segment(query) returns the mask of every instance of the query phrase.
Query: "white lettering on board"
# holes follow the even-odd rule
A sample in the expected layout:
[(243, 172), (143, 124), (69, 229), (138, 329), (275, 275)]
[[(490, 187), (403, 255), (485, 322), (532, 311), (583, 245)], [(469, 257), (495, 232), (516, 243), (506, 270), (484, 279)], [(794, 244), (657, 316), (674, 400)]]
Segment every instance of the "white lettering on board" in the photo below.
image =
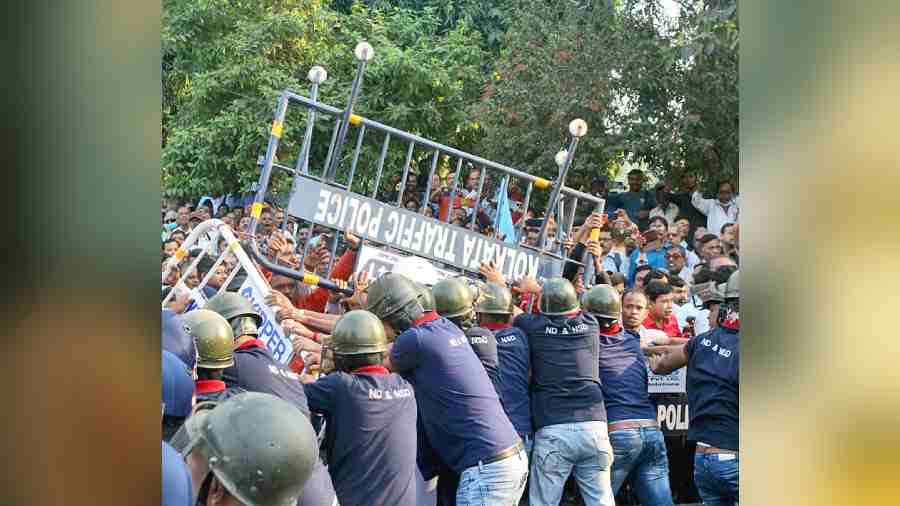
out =
[(399, 226), (398, 222), (399, 218), (398, 213), (391, 211), (386, 220), (388, 227), (384, 235), (385, 240), (390, 243), (394, 242), (397, 235), (398, 230)]
[(327, 208), (331, 193), (328, 189), (321, 189), (319, 195), (319, 199), (316, 206), (316, 213), (313, 219), (321, 222), (325, 221), (325, 216)]

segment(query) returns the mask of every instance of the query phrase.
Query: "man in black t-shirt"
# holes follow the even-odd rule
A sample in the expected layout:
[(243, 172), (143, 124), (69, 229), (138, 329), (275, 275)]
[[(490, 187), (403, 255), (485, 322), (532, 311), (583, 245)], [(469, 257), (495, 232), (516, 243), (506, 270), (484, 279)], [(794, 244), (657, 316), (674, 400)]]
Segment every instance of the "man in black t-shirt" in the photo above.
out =
[(325, 445), (329, 468), (339, 501), (342, 506), (378, 504), (405, 506), (416, 506), (416, 404), (412, 386), (400, 376), (389, 372), (382, 364), (388, 346), (383, 327), (377, 317), (366, 311), (356, 310), (347, 313), (336, 322), (332, 334), (331, 345), (336, 371), (304, 387), (311, 411), (326, 416)]
[(694, 466), (695, 484), (705, 504), (737, 505), (739, 490), (739, 356), (740, 348), (739, 291), (739, 274), (737, 270), (729, 278), (725, 288), (725, 302), (719, 307), (718, 327), (692, 338), (685, 345), (652, 347), (646, 350), (654, 373), (665, 374), (687, 365), (687, 391), (690, 415), (688, 439), (697, 442)]
[(523, 314), (514, 319), (514, 325), (524, 331), (530, 344), (532, 375), (532, 410), (535, 433), (532, 461), (529, 500), (530, 506), (559, 505), (567, 477), (572, 473), (587, 504), (609, 506), (615, 505), (610, 476), (613, 458), (613, 452), (607, 433), (606, 414), (599, 376), (599, 331), (597, 319), (590, 314), (582, 313), (574, 287), (565, 278), (550, 278), (543, 284), (539, 301), (540, 314)]

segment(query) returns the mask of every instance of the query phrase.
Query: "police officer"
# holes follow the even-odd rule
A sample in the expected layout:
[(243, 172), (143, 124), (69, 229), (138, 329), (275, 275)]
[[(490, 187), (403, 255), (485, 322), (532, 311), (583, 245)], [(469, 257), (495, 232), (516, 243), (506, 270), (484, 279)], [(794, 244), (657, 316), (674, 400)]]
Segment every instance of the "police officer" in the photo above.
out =
[(400, 373), (413, 385), (423, 426), (430, 443), (438, 457), (461, 477), (456, 498), (458, 505), (514, 505), (520, 500), (527, 477), (527, 457), (514, 428), (505, 413), (485, 371), (461, 330), (447, 319), (434, 314), (424, 316), (415, 286), (403, 276), (388, 273), (369, 287), (368, 309), (380, 319), (388, 337), (395, 339), (386, 362), (389, 369)]
[(235, 348), (233, 356), (234, 365), (225, 369), (223, 373), (223, 378), (228, 387), (239, 387), (247, 391), (269, 393), (292, 403), (308, 415), (309, 411), (306, 397), (299, 380), (299, 376), (276, 361), (264, 343), (257, 339), (262, 318), (255, 310), (249, 300), (237, 293), (223, 292), (210, 299), (204, 308), (217, 313), (227, 320), (233, 331)]
[(724, 302), (718, 309), (717, 327), (692, 338), (684, 345), (651, 347), (647, 349), (652, 370), (658, 374), (665, 374), (687, 365), (687, 393), (690, 410), (688, 439), (697, 442), (694, 466), (695, 484), (705, 504), (726, 505), (737, 505), (739, 488), (739, 359), (740, 337), (739, 302), (739, 271), (735, 271), (727, 281), (724, 293)]
[(608, 422), (608, 434), (614, 453), (611, 477), (613, 494), (617, 493), (624, 482), (630, 480), (640, 503), (645, 506), (673, 506), (673, 501), (669, 485), (668, 464), (665, 440), (656, 420), (656, 407), (649, 397), (647, 363), (642, 352), (639, 334), (625, 331), (619, 323), (622, 307), (618, 292), (609, 285), (596, 285), (583, 295), (584, 310), (597, 318), (599, 324), (600, 351), (599, 370)]
[(606, 414), (599, 376), (599, 332), (597, 319), (590, 314), (582, 313), (574, 286), (566, 278), (548, 278), (540, 290), (539, 314), (524, 314), (517, 316), (513, 323), (527, 334), (530, 347), (532, 370), (532, 407), (535, 435), (532, 462), (529, 501), (532, 506), (557, 505), (560, 501), (566, 480), (573, 473), (587, 506), (615, 504), (610, 481), (613, 452), (607, 435)]
[(224, 401), (214, 409), (201, 411), (191, 417), (198, 420), (185, 424), (186, 444), (181, 450), (191, 472), (198, 505), (211, 505), (281, 506), (295, 503), (300, 496), (318, 458), (317, 439), (307, 417), (292, 404), (269, 394), (245, 392)]
[(343, 315), (334, 326), (329, 352), (333, 355), (336, 371), (304, 386), (311, 411), (326, 416), (325, 445), (330, 474), (341, 506), (378, 504), (416, 506), (415, 460), (416, 436), (416, 404), (412, 386), (397, 374), (390, 373), (382, 364), (387, 350), (387, 342), (381, 322), (372, 314), (363, 310), (354, 310)]
[[(224, 370), (223, 379), (229, 388), (238, 387), (249, 392), (259, 392), (272, 394), (293, 404), (309, 417), (308, 402), (298, 375), (276, 361), (264, 343), (256, 338), (259, 332), (258, 327), (262, 321), (261, 315), (255, 311), (249, 300), (237, 293), (223, 292), (210, 299), (205, 308), (216, 312), (225, 318), (231, 326), (235, 338), (234, 365)], [(316, 465), (315, 471), (307, 486), (301, 503), (313, 506), (320, 504), (329, 504), (335, 497), (334, 489), (324, 465)]]
[(162, 437), (163, 441), (169, 441), (184, 423), (186, 418), (190, 415), (193, 403), (193, 379), (187, 365), (171, 352), (162, 350), (162, 369), (161, 380), (162, 392), (161, 396), (162, 402)]
[(450, 321), (464, 332), (471, 346), (481, 362), (502, 402), (500, 375), (497, 344), (492, 332), (487, 329), (475, 326), (474, 302), (476, 298), (472, 286), (460, 278), (447, 278), (437, 283), (432, 289), (437, 313)]
[(226, 319), (217, 313), (207, 309), (195, 309), (184, 316), (184, 329), (195, 341), (198, 355), (197, 362), (197, 379), (195, 383), (195, 394), (197, 402), (213, 401), (218, 402), (244, 391), (239, 387), (228, 388), (223, 380), (223, 370), (234, 365), (233, 354), (234, 342), (232, 329)]
[(478, 326), (492, 332), (496, 344), (500, 370), (500, 394), (505, 411), (520, 437), (524, 442), (526, 453), (530, 454), (533, 441), (530, 398), (530, 353), (527, 336), (521, 329), (512, 326), (513, 301), (511, 291), (503, 284), (490, 282), (486, 284), (475, 307)]

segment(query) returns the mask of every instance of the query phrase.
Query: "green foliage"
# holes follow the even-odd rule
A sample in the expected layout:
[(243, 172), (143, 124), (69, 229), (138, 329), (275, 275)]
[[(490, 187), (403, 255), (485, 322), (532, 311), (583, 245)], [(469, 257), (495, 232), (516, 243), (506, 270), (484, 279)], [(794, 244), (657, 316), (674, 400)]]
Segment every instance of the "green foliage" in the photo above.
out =
[(585, 182), (598, 173), (615, 174), (624, 162), (646, 163), (659, 178), (676, 177), (686, 169), (692, 169), (708, 180), (737, 175), (738, 141), (737, 74), (738, 37), (735, 2), (726, 0), (713, 4), (685, 0), (679, 19), (668, 19), (659, 0), (623, 0), (619, 2), (553, 2), (542, 0), (522, 0), (516, 7), (494, 77), (474, 110), (486, 128), (479, 149), (489, 157), (551, 178), (558, 171), (552, 157), (566, 143), (566, 124), (578, 116), (589, 122), (588, 134), (579, 146), (572, 183)]
[[(306, 72), (316, 63), (326, 68), (330, 77), (319, 89), (319, 100), (343, 108), (355, 72), (354, 45), (365, 38), (376, 48), (376, 55), (367, 68), (362, 93), (354, 112), (404, 129), (449, 142), (471, 143), (471, 122), (466, 106), (478, 96), (482, 82), (483, 51), (464, 23), (441, 34), (441, 22), (431, 9), (419, 12), (401, 8), (371, 8), (355, 4), (348, 13), (335, 12), (316, 0), (241, 2), (218, 0), (171, 0), (166, 3), (163, 34), (163, 186), (169, 196), (184, 197), (249, 190), (258, 177), (257, 157), (264, 153), (275, 104), (282, 89), (289, 88), (307, 96)], [(289, 111), (279, 152), (280, 163), (294, 165), (305, 126), (305, 115)], [(324, 161), (333, 122), (318, 121), (310, 161)], [(275, 188), (283, 190), (289, 183), (281, 172), (274, 181)], [(361, 163), (372, 159), (375, 146), (368, 146)]]
[[(585, 183), (598, 172), (613, 176), (632, 163), (645, 163), (659, 178), (677, 178), (684, 170), (698, 171), (705, 181), (738, 175), (738, 29), (736, 0), (680, 0), (680, 17), (668, 19), (660, 0), (607, 0), (599, 1), (502, 0), (488, 3), (475, 0), (332, 0), (164, 0), (163, 44), (163, 187), (168, 196), (182, 198), (249, 190), (259, 177), (257, 158), (264, 153), (278, 95), (285, 87), (308, 96), (307, 70), (316, 63), (326, 68), (330, 77), (319, 89), (319, 100), (342, 109), (346, 103), (356, 67), (352, 47), (365, 38), (377, 52), (368, 66), (355, 113), (545, 177), (556, 177), (555, 153), (568, 143), (567, 123), (578, 116), (589, 122), (588, 135), (580, 142), (570, 185)], [(298, 106), (289, 110), (279, 151), (279, 164), (295, 165), (307, 118)], [(369, 192), (383, 136), (366, 135), (353, 189)], [(316, 124), (310, 158), (313, 173), (322, 169), (335, 122), (322, 117)], [(405, 161), (406, 147), (394, 139), (385, 165), (386, 177), (396, 173)], [(350, 128), (338, 177), (346, 178), (358, 129)], [(416, 171), (428, 170), (431, 153), (415, 152), (411, 163)], [(282, 192), (290, 185), (284, 173), (276, 172), (273, 187)], [(439, 172), (447, 172), (456, 163), (441, 158)]]

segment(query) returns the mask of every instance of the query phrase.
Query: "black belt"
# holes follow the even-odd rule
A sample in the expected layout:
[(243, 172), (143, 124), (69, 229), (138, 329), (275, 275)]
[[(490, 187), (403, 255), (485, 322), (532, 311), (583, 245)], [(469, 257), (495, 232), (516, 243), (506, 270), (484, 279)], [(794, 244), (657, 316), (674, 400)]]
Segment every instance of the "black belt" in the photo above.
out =
[(521, 440), (514, 445), (504, 450), (485, 460), (479, 461), (479, 465), (486, 465), (494, 463), (503, 460), (516, 454), (524, 448), (522, 441)]

